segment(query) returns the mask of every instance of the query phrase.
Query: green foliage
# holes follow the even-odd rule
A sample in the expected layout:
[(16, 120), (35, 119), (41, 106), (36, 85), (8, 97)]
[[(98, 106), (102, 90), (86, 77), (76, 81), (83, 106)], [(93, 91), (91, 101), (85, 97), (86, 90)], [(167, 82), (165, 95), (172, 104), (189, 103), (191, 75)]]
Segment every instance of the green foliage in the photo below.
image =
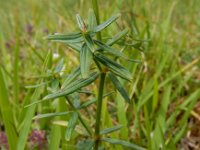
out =
[[(110, 71), (109, 76), (114, 85), (121, 94), (126, 101), (130, 103), (130, 99), (128, 95), (123, 87), (120, 83), (115, 75), (128, 80), (132, 79), (131, 75), (128, 70), (119, 64), (115, 62), (106, 56), (104, 52), (108, 52), (110, 56), (128, 59), (126, 56), (114, 49), (108, 45), (104, 44), (103, 41), (99, 41), (94, 39), (94, 34), (101, 31), (107, 27), (117, 19), (119, 15), (112, 17), (100, 25), (95, 26), (96, 22), (92, 23), (91, 21), (95, 21), (94, 16), (90, 10), (89, 14), (88, 23), (89, 29), (86, 25), (80, 15), (76, 16), (78, 25), (81, 31), (81, 34), (58, 35), (52, 36), (47, 37), (48, 40), (58, 41), (58, 42), (62, 41), (64, 43), (78, 43), (82, 47), (79, 52), (80, 54), (80, 72), (76, 71), (69, 76), (64, 82), (64, 86), (61, 83), (60, 87), (64, 87), (56, 91), (46, 96), (45, 96), (41, 102), (46, 100), (53, 99), (65, 96), (65, 97), (69, 95), (94, 82), (98, 77), (99, 73), (90, 73), (92, 63), (92, 59), (97, 66), (96, 66), (101, 74), (99, 92), (97, 104), (95, 135), (96, 137), (102, 135), (100, 134), (105, 134), (119, 130), (121, 127), (117, 126), (100, 132), (99, 129), (100, 127), (101, 111), (103, 95), (103, 91), (105, 79), (105, 75)], [(79, 114), (77, 112), (77, 108), (76, 110), (72, 115), (70, 120), (69, 120), (65, 136), (65, 138), (68, 142), (71, 139), (73, 131), (75, 128), (78, 118)], [(111, 41), (109, 44), (113, 44), (127, 33), (126, 29)], [(75, 107), (78, 108), (85, 109), (90, 105), (96, 101), (92, 100), (81, 106)], [(95, 139), (95, 149), (98, 149), (99, 145), (99, 139)], [(54, 115), (58, 115), (60, 113), (56, 113), (52, 114), (45, 114), (41, 117), (46, 117)], [(58, 65), (56, 73), (62, 70), (62, 65)], [(73, 81), (73, 80), (81, 74), (81, 78), (78, 80)], [(83, 39), (83, 41), (77, 41), (77, 37), (79, 39)], [(99, 64), (105, 65), (103, 66)]]
[[(12, 0), (6, 1), (0, 0), (1, 5), (0, 10), (0, 69), (0, 134), (5, 132), (10, 150), (39, 149), (38, 144), (32, 145), (30, 137), (33, 130), (45, 130), (46, 145), (45, 149), (53, 149), (72, 150), (81, 149), (90, 150), (97, 146), (101, 149), (114, 149), (118, 150), (129, 149), (145, 149), (153, 150), (160, 149), (169, 150), (183, 149), (188, 144), (182, 142), (186, 138), (199, 135), (194, 134), (195, 129), (199, 129), (197, 125), (199, 114), (198, 109), (194, 109), (199, 102), (199, 58), (199, 18), (198, 14), (200, 4), (199, 0), (189, 1), (185, 0), (179, 1), (151, 1), (123, 0), (91, 1), (66, 0), (56, 1), (23, 0), (17, 1)], [(102, 75), (105, 75), (104, 84), (100, 84)], [(47, 96), (54, 96), (50, 99), (43, 99)], [(0, 149), (5, 149), (4, 145), (0, 145)], [(79, 14), (76, 21), (75, 12)], [(111, 14), (121, 14), (111, 17)], [(100, 125), (95, 125), (98, 120)], [(94, 10), (89, 9), (93, 6)]]
[(10, 149), (14, 150), (17, 142), (18, 141), (17, 132), (13, 125), (14, 125), (13, 111), (12, 110), (11, 105), (9, 101), (8, 91), (8, 87), (7, 87), (4, 73), (1, 67), (0, 69), (0, 101), (0, 108), (3, 120), (5, 126), (5, 130), (8, 138), (8, 142), (10, 146)]

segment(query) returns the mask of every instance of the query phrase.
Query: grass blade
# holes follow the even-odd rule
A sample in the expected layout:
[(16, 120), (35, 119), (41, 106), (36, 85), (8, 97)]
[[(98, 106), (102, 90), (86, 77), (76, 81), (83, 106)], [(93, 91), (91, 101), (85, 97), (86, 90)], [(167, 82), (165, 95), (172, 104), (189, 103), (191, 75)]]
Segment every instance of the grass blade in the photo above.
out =
[(146, 150), (146, 149), (135, 144), (127, 142), (122, 140), (109, 138), (102, 138), (102, 141), (107, 142), (113, 144), (119, 145), (129, 148), (136, 150)]
[(8, 91), (3, 70), (4, 69), (0, 68), (0, 100), (0, 110), (3, 118), (3, 122), (5, 127), (6, 134), (8, 139), (9, 146), (11, 150), (14, 150), (17, 143), (18, 138), (17, 135), (14, 125), (13, 111), (12, 110), (10, 102), (9, 103)]
[[(25, 123), (22, 125), (27, 126), (22, 128), (24, 129), (19, 132), (19, 139), (17, 145), (17, 149), (15, 144), (15, 149), (18, 150), (23, 150), (25, 147), (28, 136), (28, 132), (29, 133), (32, 121), (32, 119), (35, 113), (36, 105), (33, 106), (28, 108), (27, 112), (26, 113), (25, 117), (23, 121)], [(31, 101), (34, 102), (38, 99), (39, 99), (40, 95), (41, 95), (42, 89), (43, 88), (39, 87), (37, 88), (36, 88), (31, 98)], [(51, 57), (52, 53), (50, 51), (49, 54), (48, 54), (44, 63), (44, 70), (45, 70), (48, 64), (51, 60), (49, 60), (53, 57)], [(39, 81), (42, 82), (42, 81), (43, 80)]]
[[(186, 109), (182, 118), (180, 121), (179, 125), (180, 128), (174, 138), (173, 142), (176, 143), (181, 139), (186, 132), (188, 130), (183, 130), (187, 128), (188, 119), (191, 113), (191, 112), (195, 105), (198, 100), (199, 100), (200, 96), (200, 90), (197, 90), (189, 96), (185, 101), (185, 102), (189, 102), (187, 109)], [(182, 107), (184, 106), (180, 106), (180, 108)]]
[[(162, 88), (163, 87), (173, 80), (173, 79), (177, 78), (177, 76), (184, 72), (188, 70), (193, 66), (199, 62), (200, 58), (199, 56), (198, 58), (197, 58), (190, 63), (185, 66), (176, 72), (172, 75), (170, 76), (162, 82), (159, 84), (158, 89)], [(139, 102), (138, 106), (138, 110), (148, 101), (153, 94), (153, 91), (149, 92), (148, 93), (143, 99), (142, 97), (142, 101)]]
[[(59, 149), (61, 144), (61, 139), (62, 141), (62, 147), (65, 142), (64, 134), (65, 130), (66, 129), (61, 126), (53, 123), (52, 126), (52, 128), (49, 140), (49, 150), (55, 150)], [(56, 111), (60, 112), (64, 112), (66, 110), (65, 101), (61, 100), (59, 100), (58, 105)], [(61, 120), (65, 120), (67, 119), (66, 117), (68, 116), (58, 116), (54, 118), (53, 117), (53, 122)]]
[(52, 127), (50, 138), (49, 146), (49, 150), (52, 150), (59, 149), (60, 145), (61, 133), (61, 127), (57, 125), (54, 124)]
[[(21, 130), (19, 136), (19, 140), (17, 146), (17, 150), (21, 150), (24, 149), (25, 145), (26, 145), (26, 141), (28, 137), (28, 135), (32, 121), (32, 119), (34, 115), (36, 107), (36, 105), (35, 105), (31, 107), (29, 107), (27, 111), (23, 122), (24, 122), (24, 124), (26, 127)], [(41, 87), (40, 87), (36, 89), (31, 99), (33, 100), (31, 101), (33, 101), (37, 100), (40, 96), (41, 92), (41, 88), (40, 90)]]

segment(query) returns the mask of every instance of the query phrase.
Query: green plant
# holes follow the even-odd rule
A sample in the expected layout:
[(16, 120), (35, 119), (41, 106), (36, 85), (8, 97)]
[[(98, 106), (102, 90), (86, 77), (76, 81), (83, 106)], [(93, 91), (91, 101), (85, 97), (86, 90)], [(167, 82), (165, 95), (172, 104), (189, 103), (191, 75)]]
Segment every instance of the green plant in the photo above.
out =
[[(89, 12), (87, 25), (79, 15), (76, 16), (78, 25), (81, 31), (75, 33), (67, 34), (63, 34), (49, 35), (46, 39), (54, 41), (63, 43), (80, 53), (80, 66), (73, 72), (63, 81), (63, 77), (60, 76), (60, 72), (62, 71), (64, 63), (63, 60), (60, 61), (56, 68), (49, 72), (48, 76), (51, 76), (51, 80), (32, 87), (35, 87), (48, 84), (53, 85), (52, 89), (50, 94), (46, 95), (42, 100), (31, 104), (28, 106), (45, 101), (62, 97), (66, 97), (65, 98), (72, 109), (72, 111), (66, 112), (60, 112), (48, 114), (44, 114), (34, 117), (36, 118), (40, 118), (65, 115), (71, 114), (70, 120), (69, 120), (65, 135), (65, 138), (68, 142), (71, 138), (74, 130), (78, 120), (80, 121), (90, 136), (90, 140), (85, 141), (85, 143), (81, 143), (81, 148), (90, 149), (93, 147), (96, 150), (100, 147), (100, 142), (107, 142), (113, 144), (118, 144), (127, 147), (140, 150), (145, 149), (137, 145), (122, 140), (116, 139), (108, 138), (103, 135), (119, 130), (123, 126), (119, 125), (107, 129), (101, 130), (101, 117), (102, 103), (104, 95), (105, 78), (107, 76), (124, 99), (128, 103), (132, 103), (126, 91), (120, 82), (118, 77), (126, 80), (131, 81), (132, 77), (131, 73), (124, 67), (120, 64), (115, 61), (120, 58), (124, 59), (128, 61), (139, 62), (136, 60), (129, 59), (126, 55), (111, 46), (120, 40), (127, 35), (128, 31), (127, 29), (120, 32), (115, 36), (106, 42), (102, 40), (100, 32), (118, 19), (119, 15), (114, 16), (109, 19), (101, 24), (98, 25), (99, 21), (99, 17), (96, 17), (94, 12), (91, 9)], [(101, 78), (99, 80), (98, 95), (97, 99), (86, 102), (80, 105), (80, 98), (76, 103), (76, 99), (71, 100), (72, 95), (80, 93), (82, 88), (89, 85), (93, 83), (97, 78)], [(95, 130), (93, 132), (84, 120), (79, 112), (80, 109), (84, 109), (95, 102), (97, 103)], [(98, 35), (96, 40), (95, 35)], [(98, 11), (96, 11), (97, 16), (98, 15)], [(94, 3), (95, 6), (98, 3)]]
[[(128, 105), (123, 99), (119, 92), (111, 95), (112, 91), (112, 85), (107, 74), (105, 79), (104, 94), (101, 117), (101, 129), (119, 125), (120, 130), (106, 135), (111, 138), (128, 140), (139, 145), (144, 145), (148, 150), (164, 149), (171, 150), (182, 149), (191, 147), (198, 147), (198, 144), (192, 146), (193, 140), (200, 136), (197, 132), (199, 128), (198, 108), (200, 93), (199, 89), (200, 57), (198, 34), (200, 24), (198, 15), (200, 3), (198, 0), (190, 1), (185, 0), (181, 1), (153, 1), (145, 0), (141, 1), (135, 0), (107, 0), (103, 1), (99, 1), (101, 6), (99, 13), (102, 20), (109, 17), (112, 12), (119, 12), (123, 17), (123, 19), (118, 19), (116, 24), (100, 33), (103, 43), (121, 28), (127, 27), (129, 29), (128, 36), (118, 41), (113, 47), (120, 50), (131, 58), (140, 59), (142, 55), (143, 64), (140, 64), (113, 58), (117, 62), (121, 62), (131, 73), (133, 78), (132, 83), (118, 78), (120, 82), (126, 90), (133, 103)], [(47, 134), (49, 150), (54, 150), (58, 149), (67, 150), (72, 150), (77, 149), (75, 142), (85, 139), (92, 139), (91, 137), (78, 119), (70, 141), (65, 140), (65, 135), (67, 124), (71, 117), (73, 110), (63, 97), (53, 100), (44, 102), (34, 106), (26, 108), (23, 107), (37, 101), (43, 96), (58, 90), (58, 83), (63, 84), (67, 74), (74, 70), (78, 63), (77, 59), (71, 58), (80, 54), (72, 51), (68, 48), (64, 48), (64, 44), (50, 43), (41, 38), (49, 33), (58, 32), (62, 33), (65, 31), (69, 32), (75, 29), (74, 15), (74, 11), (79, 12), (81, 16), (85, 16), (89, 7), (91, 7), (91, 1), (85, 0), (67, 0), (53, 1), (23, 0), (17, 1), (13, 0), (7, 1), (0, 0), (1, 4), (0, 13), (1, 17), (0, 30), (0, 121), (0, 137), (3, 133), (7, 138), (9, 149), (20, 150), (26, 149), (30, 150), (29, 134), (34, 130), (45, 130)], [(100, 77), (98, 77), (98, 81), (85, 88), (67, 96), (73, 105), (77, 107), (78, 98), (80, 95), (80, 104), (82, 109), (78, 110), (83, 120), (89, 127), (93, 136), (95, 127), (96, 97), (97, 89)], [(64, 66), (61, 72), (54, 73), (55, 65), (62, 57), (64, 60)], [(102, 142), (101, 145), (107, 149), (123, 150), (123, 147)], [(37, 114), (43, 114), (56, 117), (32, 120), (32, 118)], [(60, 58), (52, 59), (52, 53), (58, 53)], [(41, 69), (45, 60), (49, 61), (48, 66)], [(141, 56), (139, 51), (134, 50), (142, 47), (144, 52)], [(37, 83), (38, 85), (26, 87), (30, 89), (23, 88), (26, 85), (31, 85)], [(39, 115), (34, 118), (44, 117), (44, 115)], [(94, 6), (98, 2), (94, 0)], [(91, 69), (95, 66), (93, 62)], [(42, 79), (37, 82), (38, 77)]]

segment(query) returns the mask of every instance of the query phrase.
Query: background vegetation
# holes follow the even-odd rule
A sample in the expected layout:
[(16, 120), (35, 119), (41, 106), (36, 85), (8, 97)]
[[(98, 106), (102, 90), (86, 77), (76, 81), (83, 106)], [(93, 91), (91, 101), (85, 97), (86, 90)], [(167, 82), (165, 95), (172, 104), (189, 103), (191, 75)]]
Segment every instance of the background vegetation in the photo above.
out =
[[(117, 124), (123, 125), (119, 132), (110, 134), (109, 137), (118, 138), (135, 143), (148, 149), (156, 150), (159, 149), (200, 149), (200, 108), (199, 110), (200, 86), (200, 31), (200, 11), (200, 0), (124, 0), (102, 0), (99, 2), (100, 12), (100, 20), (104, 21), (114, 14), (121, 13), (121, 17), (116, 24), (107, 29), (102, 32), (103, 39), (107, 39), (126, 27), (129, 27), (129, 34), (134, 40), (127, 38), (119, 42), (116, 47), (121, 49), (133, 59), (139, 59), (143, 62), (140, 64), (122, 61), (123, 65), (131, 71), (133, 78), (131, 83), (123, 83), (133, 101), (133, 105), (128, 105), (123, 101), (121, 96), (117, 92), (105, 98), (103, 102), (101, 123), (103, 128), (111, 127)], [(54, 68), (62, 57), (65, 63), (64, 75), (74, 70), (79, 63), (79, 55), (60, 43), (51, 43), (42, 38), (48, 35), (55, 33), (67, 33), (78, 29), (75, 18), (76, 13), (80, 13), (83, 18), (87, 17), (88, 10), (93, 7), (90, 0), (61, 0), (57, 1), (39, 0), (0, 0), (0, 110), (0, 147), (8, 148), (8, 143), (11, 150), (34, 149), (67, 149), (78, 149), (76, 145), (84, 136), (82, 127), (78, 125), (72, 140), (68, 141), (64, 140), (64, 134), (69, 116), (63, 116), (41, 119), (32, 119), (35, 115), (44, 113), (64, 111), (68, 110), (68, 106), (63, 99), (46, 102), (26, 108), (25, 106), (44, 97), (49, 90), (41, 86), (35, 89), (24, 87), (28, 85), (34, 85), (48, 69)], [(85, 120), (92, 126), (95, 120), (95, 105), (90, 105), (86, 111), (81, 111)], [(95, 97), (93, 94), (81, 94), (81, 100), (86, 101)], [(50, 64), (44, 64), (50, 50), (54, 55)], [(86, 89), (94, 93), (98, 91), (96, 83)], [(105, 144), (106, 149), (127, 149), (120, 146), (113, 146)], [(109, 92), (112, 85), (106, 87), (106, 91)]]

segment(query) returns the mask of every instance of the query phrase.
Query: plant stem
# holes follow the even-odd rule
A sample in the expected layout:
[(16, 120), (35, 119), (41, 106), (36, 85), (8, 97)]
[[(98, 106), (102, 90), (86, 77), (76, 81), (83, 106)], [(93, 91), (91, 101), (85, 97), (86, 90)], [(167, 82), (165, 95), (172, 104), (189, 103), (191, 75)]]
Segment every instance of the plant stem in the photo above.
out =
[[(78, 118), (81, 123), (85, 128), (90, 136), (92, 135), (92, 132), (89, 127), (86, 123), (81, 116), (79, 112), (75, 107), (71, 101), (68, 96), (65, 96), (65, 98), (74, 111), (76, 111), (78, 114)], [(60, 88), (61, 86), (61, 84), (59, 83)]]
[(103, 92), (105, 79), (106, 73), (103, 73), (102, 71), (100, 78), (100, 82), (98, 94), (97, 108), (96, 117), (95, 132), (95, 141), (96, 139), (95, 143), (95, 147), (94, 150), (98, 150), (98, 147), (100, 139), (100, 133), (99, 135), (100, 131), (100, 127), (101, 113), (102, 108)]
[(65, 98), (68, 102), (72, 108), (72, 109), (78, 113), (78, 118), (81, 123), (85, 128), (89, 134), (90, 135), (92, 135), (92, 133), (89, 127), (85, 122), (78, 111), (77, 110), (74, 106), (72, 102), (71, 101), (68, 96), (65, 96)]
[[(99, 89), (98, 94), (97, 109), (96, 116), (95, 133), (95, 143), (94, 150), (98, 150), (100, 139), (100, 125), (101, 115), (102, 105), (103, 95), (104, 85), (106, 73), (102, 72), (100, 65), (99, 67), (97, 62), (97, 65), (99, 68), (100, 72), (101, 72), (100, 81)], [(96, 16), (97, 24), (98, 26), (100, 23), (99, 11), (98, 4), (98, 0), (92, 0), (93, 8)], [(101, 33), (102, 32), (98, 32), (97, 35), (97, 39), (101, 41), (102, 40)]]
[[(98, 26), (100, 23), (99, 10), (98, 4), (98, 0), (92, 0), (93, 7), (96, 18), (97, 24)], [(101, 41), (102, 37), (101, 39), (101, 32), (98, 32), (97, 35), (97, 39)]]

